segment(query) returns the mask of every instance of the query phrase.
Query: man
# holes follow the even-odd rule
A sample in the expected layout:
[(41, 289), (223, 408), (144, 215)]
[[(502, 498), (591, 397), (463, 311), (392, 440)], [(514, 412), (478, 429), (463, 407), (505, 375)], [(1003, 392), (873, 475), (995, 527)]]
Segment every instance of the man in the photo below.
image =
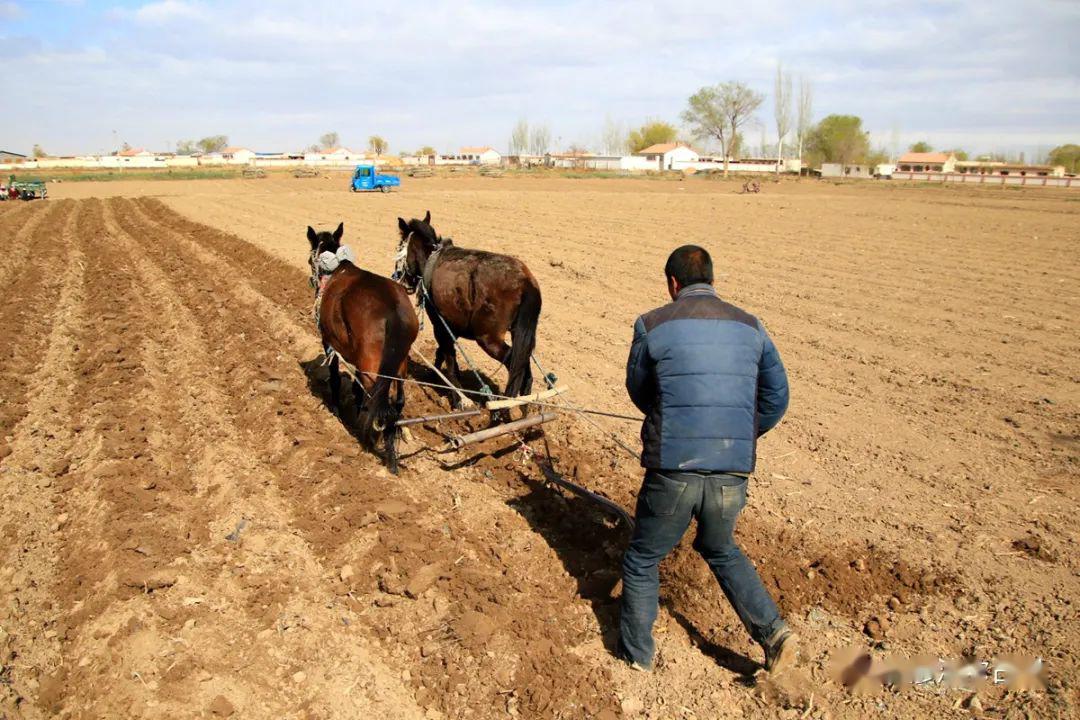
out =
[(660, 562), (679, 542), (694, 517), (699, 522), (694, 546), (711, 568), (721, 588), (754, 640), (765, 649), (765, 668), (772, 673), (795, 663), (795, 636), (782, 618), (753, 566), (734, 541), (733, 533), (739, 513), (745, 505), (749, 474), (754, 470), (757, 438), (778, 424), (788, 405), (788, 381), (777, 350), (757, 318), (720, 299), (713, 287), (712, 259), (702, 247), (687, 245), (672, 252), (664, 269), (672, 302), (637, 318), (627, 366), (627, 391), (643, 414), (641, 463), (647, 472), (637, 501), (635, 533), (624, 557), (620, 655), (636, 667), (651, 670), (654, 653), (652, 629), (657, 614)]

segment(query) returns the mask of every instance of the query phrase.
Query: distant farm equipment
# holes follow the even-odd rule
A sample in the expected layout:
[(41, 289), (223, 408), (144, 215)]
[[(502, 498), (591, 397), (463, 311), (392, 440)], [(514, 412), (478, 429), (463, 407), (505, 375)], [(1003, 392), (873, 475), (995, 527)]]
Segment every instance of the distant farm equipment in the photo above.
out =
[(379, 174), (376, 167), (372, 164), (362, 164), (356, 166), (351, 182), (351, 191), (356, 192), (370, 192), (374, 191), (389, 192), (392, 188), (400, 186), (400, 178), (395, 175)]
[(16, 199), (27, 200), (47, 198), (48, 193), (46, 185), (44, 181), (35, 179), (19, 181), (12, 174), (7, 185), (0, 185), (0, 200)]

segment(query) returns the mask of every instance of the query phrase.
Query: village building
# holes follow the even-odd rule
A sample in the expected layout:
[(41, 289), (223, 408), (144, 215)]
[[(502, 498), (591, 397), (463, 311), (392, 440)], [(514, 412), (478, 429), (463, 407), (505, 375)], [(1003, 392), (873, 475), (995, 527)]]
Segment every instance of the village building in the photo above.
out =
[(156, 154), (142, 148), (125, 148), (116, 153), (116, 156), (122, 158), (139, 158), (152, 157)]
[(646, 163), (652, 165), (652, 169), (661, 170), (671, 170), (676, 169), (676, 163), (692, 163), (697, 162), (700, 156), (694, 149), (682, 143), (660, 143), (645, 148), (636, 153), (636, 156), (645, 158)]
[(984, 175), (1007, 176), (1014, 175), (1024, 177), (1028, 176), (1041, 177), (1064, 177), (1064, 166), (1036, 165), (1009, 163), (999, 161), (957, 161), (955, 172), (967, 175)]
[(457, 154), (443, 155), (437, 155), (434, 160), (434, 164), (439, 165), (497, 165), (501, 164), (502, 157), (500, 153), (488, 146), (467, 147), (461, 147)]
[(359, 153), (345, 147), (335, 147), (326, 149), (308, 152), (304, 154), (304, 164), (333, 165), (348, 165), (365, 159), (364, 153)]
[(516, 167), (525, 168), (542, 166), (546, 164), (546, 156), (524, 153), (520, 154), (503, 156), (502, 163), (509, 167)]
[(466, 159), (482, 165), (500, 164), (501, 160), (501, 154), (489, 146), (479, 146), (477, 147), (462, 147), (459, 154)]
[(0, 162), (6, 163), (26, 161), (27, 157), (28, 156), (4, 150), (0, 150)]
[(953, 153), (933, 152), (908, 152), (901, 156), (896, 163), (898, 172), (926, 172), (949, 173), (954, 171), (957, 161), (956, 157)]
[[(746, 157), (742, 158), (729, 158), (727, 165), (728, 172), (734, 174), (775, 174), (778, 170), (782, 173), (799, 174), (802, 166), (800, 161), (796, 158)], [(724, 172), (724, 158), (719, 156), (701, 156), (696, 162), (675, 162), (674, 169), (692, 170), (698, 172)]]
[(583, 150), (571, 150), (566, 152), (556, 153), (547, 153), (543, 159), (543, 164), (549, 167), (566, 168), (574, 168), (583, 169), (593, 167), (589, 161), (596, 157), (593, 153)]
[(845, 165), (838, 163), (823, 163), (820, 170), (820, 176), (823, 178), (844, 178), (867, 179), (874, 178), (877, 170), (874, 166), (863, 164), (855, 164)]
[(226, 147), (220, 153), (227, 164), (251, 164), (256, 157), (256, 153), (248, 148), (240, 147)]

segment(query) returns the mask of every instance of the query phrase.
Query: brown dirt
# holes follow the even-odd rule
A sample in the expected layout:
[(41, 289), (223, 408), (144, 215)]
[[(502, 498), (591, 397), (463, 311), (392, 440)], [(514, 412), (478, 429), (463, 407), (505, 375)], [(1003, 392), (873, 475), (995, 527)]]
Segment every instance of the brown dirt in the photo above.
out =
[[(0, 206), (0, 277), (8, 295), (0, 311), (0, 538), (0, 716), (335, 717), (560, 717), (865, 716), (938, 717), (953, 713), (957, 695), (914, 692), (864, 699), (828, 682), (823, 668), (839, 647), (874, 642), (876, 654), (1042, 654), (1049, 666), (1045, 693), (987, 698), (994, 716), (1067, 717), (1077, 709), (1076, 477), (1078, 424), (1076, 205), (1069, 195), (790, 184), (742, 198), (720, 183), (491, 180), (415, 181), (400, 195), (364, 197), (272, 178), (264, 183), (162, 183), (168, 199), (57, 200)], [(429, 207), (440, 230), (464, 244), (514, 251), (535, 270), (546, 293), (539, 354), (572, 388), (572, 402), (626, 412), (618, 378), (632, 316), (661, 299), (656, 273), (674, 242), (707, 241), (722, 264), (721, 287), (768, 322), (793, 376), (792, 414), (764, 444), (740, 538), (801, 635), (814, 699), (747, 687), (759, 657), (688, 544), (665, 563), (659, 671), (643, 677), (610, 657), (624, 530), (593, 508), (546, 486), (536, 465), (507, 440), (448, 457), (422, 451), (441, 439), (438, 427), (419, 428), (402, 476), (391, 478), (322, 405), (325, 378), (308, 314), (303, 227), (346, 220), (346, 238), (374, 270), (388, 270), (395, 215), (415, 216)], [(546, 433), (558, 470), (631, 507), (639, 472), (596, 427), (568, 416)], [(55, 195), (140, 194), (111, 184), (60, 186)], [(445, 401), (413, 386), (407, 413), (439, 412)], [(55, 261), (52, 270), (22, 264), (37, 249)], [(634, 430), (612, 420), (601, 423), (629, 443)], [(523, 438), (541, 456), (545, 446), (536, 434)]]

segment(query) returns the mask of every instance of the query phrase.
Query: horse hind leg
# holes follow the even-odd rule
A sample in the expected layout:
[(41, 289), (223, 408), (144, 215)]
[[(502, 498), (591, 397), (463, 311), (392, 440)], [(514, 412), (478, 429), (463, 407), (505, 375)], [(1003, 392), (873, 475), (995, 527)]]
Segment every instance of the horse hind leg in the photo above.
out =
[[(503, 336), (486, 335), (477, 338), (477, 343), (488, 356), (497, 361), (507, 369), (509, 376), (504, 393), (506, 397), (514, 397), (518, 395), (517, 385), (513, 376), (510, 363), (512, 352), (511, 346), (506, 343)], [(505, 422), (510, 420), (510, 414), (507, 409), (494, 414), (492, 418), (498, 422)], [(522, 409), (527, 413), (527, 406)]]
[(394, 422), (389, 422), (383, 431), (385, 448), (385, 462), (390, 473), (397, 475), (399, 471), (399, 461), (397, 447), (399, 433), (399, 429)]
[(367, 393), (362, 383), (354, 378), (351, 383), (352, 390), (356, 412), (357, 416), (361, 415), (365, 410), (367, 406)]
[(331, 410), (335, 416), (340, 416), (341, 398), (339, 359), (335, 353), (331, 360), (329, 367), (329, 383), (331, 395)]
[[(444, 374), (451, 385), (458, 389), (462, 386), (459, 375), (454, 341), (447, 330), (436, 324), (435, 329), (437, 348), (434, 365), (437, 369), (445, 367)], [(451, 405), (455, 409), (461, 409), (461, 401), (457, 393), (451, 393)]]
[[(400, 437), (400, 431), (396, 423), (402, 416), (405, 402), (404, 391), (404, 383), (396, 380), (393, 384), (394, 399), (391, 403), (392, 410), (383, 432), (387, 465), (390, 472), (396, 475), (399, 469), (399, 462), (397, 444)], [(405, 375), (403, 369), (401, 376)]]

